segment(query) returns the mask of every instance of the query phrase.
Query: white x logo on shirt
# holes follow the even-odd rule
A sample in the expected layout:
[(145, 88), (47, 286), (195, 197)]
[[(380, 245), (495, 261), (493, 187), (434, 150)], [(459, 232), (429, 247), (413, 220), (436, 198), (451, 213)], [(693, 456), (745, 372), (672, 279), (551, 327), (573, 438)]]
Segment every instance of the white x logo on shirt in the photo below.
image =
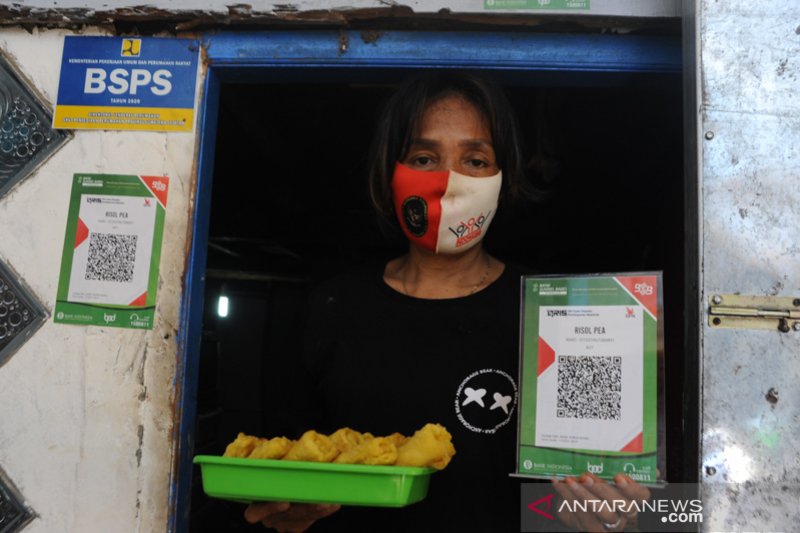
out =
[(512, 400), (512, 396), (505, 396), (500, 394), (496, 392), (493, 396), (495, 403), (490, 407), (490, 411), (500, 407), (507, 415), (509, 412), (508, 406)]
[(466, 398), (461, 405), (464, 406), (474, 402), (478, 404), (482, 407), (486, 407), (484, 403), (483, 398), (486, 394), (487, 390), (482, 388), (476, 390), (469, 387), (465, 387), (464, 391)]

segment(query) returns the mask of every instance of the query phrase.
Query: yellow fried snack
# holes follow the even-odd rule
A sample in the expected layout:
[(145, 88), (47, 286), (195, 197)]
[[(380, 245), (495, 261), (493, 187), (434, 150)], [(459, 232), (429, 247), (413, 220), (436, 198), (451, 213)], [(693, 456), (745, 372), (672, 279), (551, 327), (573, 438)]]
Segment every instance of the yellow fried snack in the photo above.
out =
[(283, 458), (285, 460), (321, 462), (331, 462), (339, 453), (338, 449), (331, 438), (325, 435), (320, 434), (313, 430), (309, 430), (304, 433)]
[(341, 454), (362, 444), (365, 440), (365, 436), (360, 433), (347, 427), (338, 430), (329, 436)]
[(451, 441), (451, 435), (445, 428), (438, 424), (429, 423), (419, 430), (402, 445), (398, 449), (398, 456), (395, 464), (399, 466), (419, 466), (432, 467), (440, 470), (446, 467), (455, 454), (455, 449)]
[(257, 444), (259, 439), (254, 436), (249, 436), (242, 432), (240, 432), (235, 440), (228, 445), (223, 455), (225, 457), (233, 457), (244, 458), (248, 457)]
[(385, 437), (385, 438), (392, 442), (398, 448), (403, 445), (408, 438), (399, 432), (394, 433)]
[(258, 443), (252, 451), (247, 457), (255, 459), (281, 459), (286, 455), (293, 445), (294, 442), (284, 437), (276, 437), (271, 439), (259, 439)]
[(345, 427), (328, 436), (310, 430), (304, 433), (298, 441), (292, 441), (284, 437), (260, 438), (239, 433), (236, 439), (228, 445), (224, 453), (224, 457), (243, 457), (257, 459), (278, 459), (298, 461), (329, 462), (344, 464), (419, 466), (441, 469), (445, 468), (455, 454), (455, 449), (451, 441), (451, 434), (440, 424), (427, 424), (411, 437), (396, 433), (383, 437), (376, 437), (370, 433), (362, 433)]
[(346, 464), (389, 465), (394, 465), (397, 458), (397, 448), (387, 437), (375, 437), (373, 439), (366, 440), (360, 445), (341, 453), (334, 461), (335, 463)]

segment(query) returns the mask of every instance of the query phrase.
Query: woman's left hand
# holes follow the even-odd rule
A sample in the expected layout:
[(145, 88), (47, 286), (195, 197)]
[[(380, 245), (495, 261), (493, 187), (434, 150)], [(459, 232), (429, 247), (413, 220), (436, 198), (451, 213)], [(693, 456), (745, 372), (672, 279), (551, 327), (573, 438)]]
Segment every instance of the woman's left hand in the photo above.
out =
[[(572, 507), (574, 512), (564, 509), (557, 512), (560, 520), (573, 529), (584, 531), (601, 533), (624, 530), (627, 525), (636, 525), (638, 513), (635, 506), (630, 504), (633, 500), (639, 502), (651, 498), (649, 489), (637, 483), (624, 474), (617, 474), (614, 479), (616, 486), (612, 486), (593, 474), (586, 472), (578, 478), (569, 477), (564, 480), (553, 480), (554, 489), (564, 500), (582, 502), (594, 499), (598, 504), (587, 506), (585, 512), (581, 510), (583, 505), (579, 508)], [(607, 501), (608, 505), (600, 505), (603, 500)]]

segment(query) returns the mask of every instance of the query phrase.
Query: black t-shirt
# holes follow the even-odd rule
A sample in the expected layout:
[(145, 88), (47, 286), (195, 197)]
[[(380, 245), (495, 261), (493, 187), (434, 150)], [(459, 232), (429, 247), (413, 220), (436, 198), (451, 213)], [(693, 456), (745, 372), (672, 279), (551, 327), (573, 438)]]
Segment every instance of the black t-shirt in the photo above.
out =
[(344, 426), (382, 436), (398, 431), (408, 436), (428, 422), (440, 423), (451, 432), (457, 453), (448, 467), (432, 476), (427, 499), (401, 509), (347, 507), (314, 525), (311, 531), (519, 531), (520, 500), (518, 479), (508, 477), (515, 470), (520, 282), (521, 270), (507, 265), (501, 277), (484, 289), (466, 297), (441, 300), (412, 299), (390, 288), (382, 279), (382, 267), (342, 275), (322, 285), (313, 294), (304, 357), (320, 417), (304, 417), (320, 425), (314, 429), (329, 432)]

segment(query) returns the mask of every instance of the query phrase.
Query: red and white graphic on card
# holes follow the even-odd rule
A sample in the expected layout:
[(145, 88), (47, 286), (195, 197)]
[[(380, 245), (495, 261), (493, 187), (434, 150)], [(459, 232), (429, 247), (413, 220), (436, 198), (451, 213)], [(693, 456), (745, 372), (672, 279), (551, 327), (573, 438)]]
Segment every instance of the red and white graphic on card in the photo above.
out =
[(656, 276), (618, 276), (613, 278), (635, 299), (645, 308), (652, 318), (657, 320), (658, 312), (657, 308), (658, 302), (658, 289)]
[(169, 177), (160, 176), (140, 176), (140, 178), (154, 195), (162, 207), (166, 208), (168, 192)]
[(555, 352), (551, 346), (541, 337), (539, 337), (538, 342), (537, 372), (537, 376), (539, 376), (555, 362)]

